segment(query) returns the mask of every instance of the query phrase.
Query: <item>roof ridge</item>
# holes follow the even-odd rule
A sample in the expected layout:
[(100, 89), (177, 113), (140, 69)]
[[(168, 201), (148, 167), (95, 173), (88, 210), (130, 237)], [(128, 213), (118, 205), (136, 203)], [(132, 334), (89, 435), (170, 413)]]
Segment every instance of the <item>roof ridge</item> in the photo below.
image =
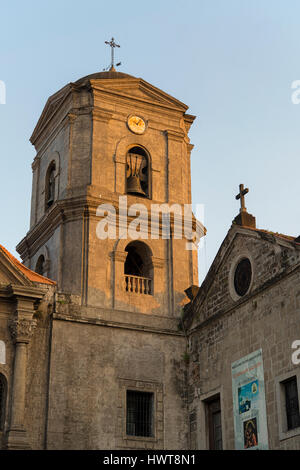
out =
[(276, 236), (277, 237), (282, 238), (295, 243), (298, 244), (300, 244), (299, 242), (295, 241), (298, 237), (284, 234), (278, 232), (274, 232), (270, 230), (258, 228), (256, 228), (248, 226), (240, 226), (243, 228), (252, 230), (257, 232), (261, 232)]

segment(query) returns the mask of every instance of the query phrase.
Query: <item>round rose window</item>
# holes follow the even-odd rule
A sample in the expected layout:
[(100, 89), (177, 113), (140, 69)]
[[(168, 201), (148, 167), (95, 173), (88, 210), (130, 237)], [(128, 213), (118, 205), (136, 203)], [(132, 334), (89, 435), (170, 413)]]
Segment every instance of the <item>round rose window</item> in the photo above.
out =
[(250, 263), (249, 259), (245, 258), (238, 263), (238, 264), (235, 271), (234, 280), (234, 285), (236, 293), (240, 296), (244, 296), (247, 292), (249, 289), (251, 283), (252, 273), (251, 263)]

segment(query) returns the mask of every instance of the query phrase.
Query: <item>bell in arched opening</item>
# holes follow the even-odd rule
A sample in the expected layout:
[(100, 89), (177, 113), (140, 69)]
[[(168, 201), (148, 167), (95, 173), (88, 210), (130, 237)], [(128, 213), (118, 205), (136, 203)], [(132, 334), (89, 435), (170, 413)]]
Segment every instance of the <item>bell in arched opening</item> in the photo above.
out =
[(146, 152), (142, 148), (138, 147), (134, 147), (128, 152), (126, 160), (126, 177), (127, 193), (137, 194), (138, 195), (147, 197), (149, 194), (149, 169), (148, 158)]

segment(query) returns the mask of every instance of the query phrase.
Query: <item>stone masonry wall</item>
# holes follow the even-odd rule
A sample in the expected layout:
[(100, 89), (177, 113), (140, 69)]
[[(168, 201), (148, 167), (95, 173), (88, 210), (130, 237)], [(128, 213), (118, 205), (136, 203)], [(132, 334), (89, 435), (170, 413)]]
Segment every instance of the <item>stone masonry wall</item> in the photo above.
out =
[[(194, 445), (198, 448), (207, 448), (207, 431), (204, 421), (199, 418), (203, 410), (203, 400), (215, 393), (221, 393), (223, 440), (224, 449), (234, 449), (234, 432), (231, 363), (262, 347), (264, 371), (268, 428), (270, 449), (300, 449), (300, 429), (295, 437), (280, 440), (281, 427), (277, 388), (282, 377), (299, 373), (299, 366), (294, 365), (291, 359), (293, 351), (291, 347), (293, 341), (300, 339), (300, 273), (299, 266), (289, 274), (272, 282), (265, 282), (297, 260), (298, 252), (292, 249), (283, 249), (270, 242), (240, 237), (217, 274), (209, 293), (201, 306), (197, 305), (194, 312), (195, 319), (189, 340), (190, 363), (189, 368), (189, 399), (190, 413), (196, 412), (198, 421)], [(246, 246), (252, 259), (254, 268), (254, 277), (251, 293), (239, 302), (234, 302), (229, 293), (230, 269), (238, 253), (242, 252)]]

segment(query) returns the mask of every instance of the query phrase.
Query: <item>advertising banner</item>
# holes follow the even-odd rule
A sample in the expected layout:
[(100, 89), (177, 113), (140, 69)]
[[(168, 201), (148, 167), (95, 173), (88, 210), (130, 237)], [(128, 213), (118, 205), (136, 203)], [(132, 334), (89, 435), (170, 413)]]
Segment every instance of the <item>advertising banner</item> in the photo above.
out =
[(264, 450), (268, 449), (268, 438), (266, 409), (264, 379), (262, 350), (260, 349), (232, 363), (232, 381), (233, 403), (235, 438), (235, 448), (239, 450), (243, 449)]

